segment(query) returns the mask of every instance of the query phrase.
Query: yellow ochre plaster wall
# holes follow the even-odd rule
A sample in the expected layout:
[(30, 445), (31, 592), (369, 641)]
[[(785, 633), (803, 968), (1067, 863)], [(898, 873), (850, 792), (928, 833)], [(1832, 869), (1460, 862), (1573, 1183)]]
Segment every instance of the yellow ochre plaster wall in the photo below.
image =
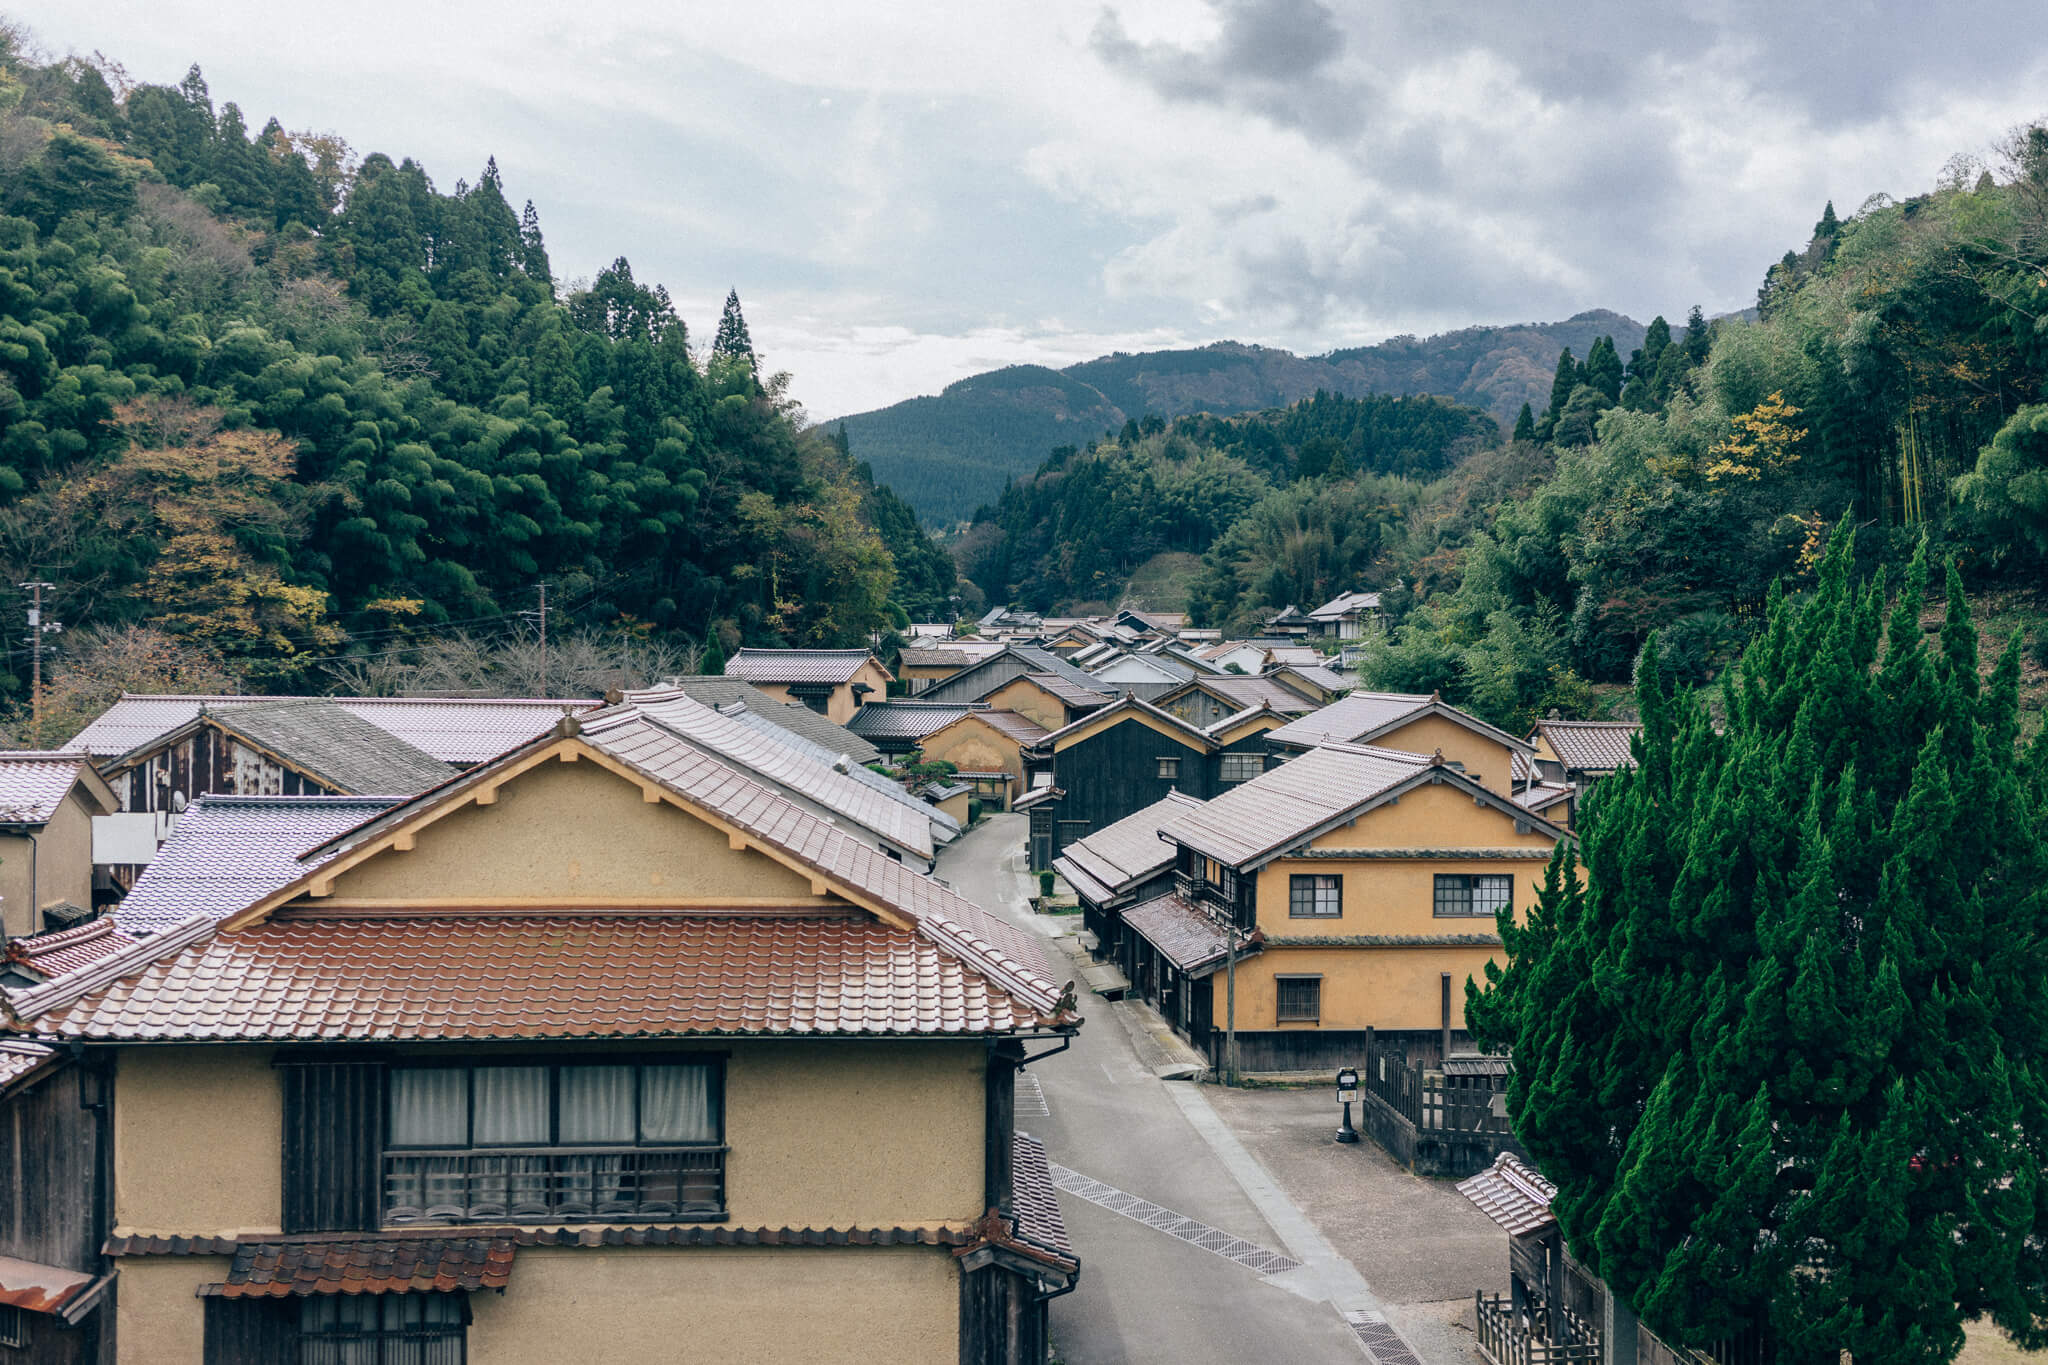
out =
[(783, 898), (798, 904), (812, 900), (809, 880), (754, 850), (731, 850), (726, 834), (668, 802), (649, 803), (638, 785), (586, 758), (572, 763), (549, 760), (501, 785), (492, 805), (463, 807), (418, 831), (413, 851), (386, 850), (336, 878), (334, 899), (425, 899), (443, 902), (577, 898), (712, 900), (720, 898)]
[[(1452, 979), (1452, 1028), (1464, 1028), (1464, 983), (1468, 977), (1484, 981), (1484, 963), (1500, 951), (1483, 947), (1270, 948), (1239, 962), (1237, 973), (1237, 1027), (1243, 1030), (1358, 1030), (1370, 1026), (1382, 1030), (1429, 1030), (1441, 1027), (1441, 973), (1450, 972)], [(1318, 974), (1322, 977), (1320, 1022), (1278, 1023), (1276, 976)], [(1220, 1027), (1227, 1011), (1223, 973), (1211, 977), (1213, 1016)]]
[[(222, 1046), (124, 1048), (118, 1056), (114, 1111), (114, 1225), (128, 1231), (228, 1236), (281, 1230), (282, 1204), (281, 1176), (282, 1090), (269, 1046)], [(120, 1295), (125, 1306), (128, 1292), (125, 1274)]]
[(1022, 792), (1023, 765), (1020, 747), (1016, 741), (969, 716), (926, 738), (922, 750), (926, 761), (948, 760), (963, 772), (1005, 772), (1013, 778), (1012, 792)]
[(0, 835), (0, 899), (0, 939), (44, 932), (42, 908), (67, 902), (80, 907), (91, 907), (92, 869), (91, 816), (75, 788), (59, 805), (51, 820), (31, 838), (27, 833)]
[(138, 1256), (118, 1260), (116, 1336), (118, 1365), (204, 1365), (203, 1300), (195, 1295), (200, 1285), (224, 1283), (232, 1260), (228, 1257)]
[(1312, 845), (1317, 849), (1366, 848), (1380, 849), (1477, 847), (1490, 848), (1520, 847), (1547, 852), (1555, 838), (1533, 822), (1541, 817), (1524, 816), (1529, 832), (1516, 834), (1517, 814), (1481, 802), (1469, 791), (1448, 782), (1424, 783), (1362, 814), (1351, 826), (1338, 828), (1318, 837)]
[(1468, 775), (1496, 794), (1506, 796), (1512, 793), (1512, 751), (1505, 745), (1441, 716), (1430, 714), (1367, 741), (1372, 745), (1428, 755), (1440, 749), (1447, 761), (1462, 762)]
[(953, 1365), (959, 1358), (959, 1292), (956, 1262), (945, 1248), (618, 1248), (520, 1248), (506, 1293), (473, 1295), (468, 1358), (482, 1365), (559, 1365), (563, 1362), (663, 1361), (679, 1365), (772, 1362)]
[(991, 703), (991, 709), (1007, 710), (1023, 716), (1049, 731), (1063, 728), (1068, 722), (1068, 714), (1064, 703), (1049, 694), (1036, 684), (1020, 677), (1011, 681), (982, 699)]

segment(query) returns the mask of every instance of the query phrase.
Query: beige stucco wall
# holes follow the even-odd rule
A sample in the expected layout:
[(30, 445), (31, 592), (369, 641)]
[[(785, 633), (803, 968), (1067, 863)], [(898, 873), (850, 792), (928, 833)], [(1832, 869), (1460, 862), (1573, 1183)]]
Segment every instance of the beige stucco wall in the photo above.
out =
[(4, 937), (10, 938), (30, 933), (40, 925), (31, 887), (32, 847), (28, 835), (8, 833), (0, 835), (0, 899), (0, 926), (4, 926)]
[(559, 1365), (563, 1362), (806, 1362), (894, 1362), (951, 1365), (959, 1359), (957, 1269), (944, 1248), (619, 1248), (521, 1248), (506, 1293), (474, 1295), (468, 1359), (482, 1365)]
[(1512, 751), (1505, 745), (1439, 715), (1427, 715), (1368, 741), (1374, 745), (1428, 755), (1440, 749), (1447, 760), (1463, 763), (1468, 774), (1492, 791), (1503, 796), (1512, 794)]
[(726, 835), (670, 802), (648, 803), (637, 784), (587, 759), (569, 764), (551, 760), (502, 784), (492, 805), (465, 807), (418, 831), (413, 851), (388, 850), (336, 878), (332, 894), (336, 899), (421, 897), (451, 902), (463, 899), (601, 898), (714, 900), (722, 897), (811, 899), (809, 880), (755, 851), (731, 849)]
[[(891, 675), (876, 662), (871, 659), (861, 665), (846, 683), (835, 687), (829, 697), (825, 714), (831, 721), (842, 726), (848, 723), (860, 708), (851, 687), (856, 683), (864, 683), (873, 690), (867, 694), (869, 700), (879, 701), (885, 698)], [(751, 685), (775, 699), (802, 705), (802, 699), (793, 695), (786, 684), (750, 681)]]
[[(1512, 903), (1518, 922), (1541, 890), (1545, 861), (1472, 860), (1382, 861), (1347, 863), (1324, 860), (1282, 859), (1261, 870), (1257, 901), (1260, 926), (1267, 935), (1432, 935), (1495, 932), (1492, 917), (1437, 917), (1434, 913), (1434, 879), (1437, 874), (1506, 874), (1514, 878)], [(1338, 875), (1342, 880), (1342, 916), (1293, 918), (1289, 912), (1289, 878), (1295, 874)]]
[(1020, 748), (1016, 740), (970, 717), (927, 737), (921, 749), (927, 761), (948, 761), (964, 772), (1004, 772), (1012, 777), (1011, 794), (1023, 792), (1024, 767)]
[(92, 871), (91, 815), (75, 791), (62, 801), (49, 823), (32, 838), (25, 834), (0, 834), (0, 923), (4, 923), (5, 938), (43, 932), (41, 908), (66, 902), (84, 908), (91, 907)]
[(1318, 837), (1312, 846), (1318, 849), (1351, 848), (1465, 847), (1550, 849), (1554, 838), (1531, 823), (1527, 833), (1516, 833), (1516, 815), (1479, 802), (1469, 791), (1447, 782), (1423, 784), (1363, 814), (1350, 827), (1341, 827)]
[(208, 1235), (280, 1231), (282, 1212), (281, 1171), (282, 1089), (267, 1046), (124, 1048), (118, 1058), (114, 1112), (114, 1224), (123, 1230)]
[(117, 1359), (121, 1365), (203, 1365), (203, 1300), (194, 1293), (199, 1286), (224, 1282), (231, 1262), (227, 1257), (145, 1256), (123, 1258), (117, 1262)]
[(991, 703), (991, 709), (1013, 711), (1050, 731), (1062, 728), (1068, 723), (1068, 713), (1064, 704), (1027, 679), (1016, 678), (982, 699)]
[[(1241, 1029), (1358, 1030), (1369, 1026), (1384, 1030), (1440, 1028), (1441, 973), (1450, 972), (1452, 979), (1452, 1028), (1464, 1028), (1464, 984), (1468, 976), (1484, 983), (1484, 964), (1499, 951), (1485, 948), (1408, 947), (1394, 948), (1269, 948), (1239, 963), (1237, 971), (1237, 1026)], [(1278, 1023), (1275, 975), (1321, 975), (1323, 979), (1320, 1023)], [(1213, 1017), (1221, 1028), (1227, 1009), (1225, 978), (1221, 972), (1211, 978)]]

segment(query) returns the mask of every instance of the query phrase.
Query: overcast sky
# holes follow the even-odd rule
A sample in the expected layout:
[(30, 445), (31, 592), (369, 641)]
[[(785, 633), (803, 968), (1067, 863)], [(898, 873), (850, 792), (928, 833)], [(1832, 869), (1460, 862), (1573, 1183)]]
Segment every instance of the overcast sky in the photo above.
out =
[(1320, 3), (1316, 0), (1034, 0), (576, 4), (499, 0), (93, 0), (0, 0), (54, 52), (104, 50), (140, 80), (173, 82), (198, 60), (218, 102), (238, 101), (250, 123), (340, 131), (360, 151), (414, 156), (445, 190), (496, 154), (511, 200), (535, 200), (558, 275), (586, 277), (620, 254), (675, 295), (696, 338), (708, 343), (726, 287), (738, 287), (757, 346), (819, 419), (897, 401), (1006, 362), (1068, 363), (1108, 351), (1236, 339), (1312, 351), (1477, 323), (1548, 320), (1597, 306), (1647, 317), (1747, 307), (1767, 263), (1804, 240), (1827, 198), (1845, 215), (1872, 193), (1921, 191), (1955, 152), (1983, 154), (2009, 126), (2048, 114), (2048, 36), (2038, 3), (1602, 3)]

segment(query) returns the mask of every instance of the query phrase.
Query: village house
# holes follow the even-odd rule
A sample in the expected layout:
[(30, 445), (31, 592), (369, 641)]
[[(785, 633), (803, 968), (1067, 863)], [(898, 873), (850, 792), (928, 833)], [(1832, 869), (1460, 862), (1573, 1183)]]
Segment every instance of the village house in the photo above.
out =
[(846, 725), (868, 699), (883, 699), (894, 677), (866, 649), (805, 649), (741, 648), (726, 663), (725, 675), (746, 681), (778, 700), (801, 703), (840, 725)]
[(1160, 801), (1067, 846), (1052, 866), (1074, 892), (1082, 910), (1085, 928), (1095, 936), (1094, 956), (1126, 963), (1131, 959), (1126, 952), (1120, 911), (1169, 890), (1176, 863), (1176, 847), (1161, 838), (1160, 831), (1185, 811), (1201, 804), (1200, 798), (1173, 791)]
[(1252, 707), (1203, 728), (1135, 696), (1127, 696), (1045, 736), (1027, 754), (1027, 804), (1018, 804), (1030, 812), (1029, 843), (1031, 868), (1044, 871), (1070, 845), (1178, 791), (1203, 799), (1257, 776), (1266, 767), (1266, 737), (1287, 719), (1265, 706)]
[(967, 639), (924, 645), (905, 645), (899, 650), (896, 674), (910, 697), (919, 696), (933, 684), (948, 678), (1001, 649), (1001, 643)]
[(1109, 693), (1075, 683), (1065, 675), (1050, 673), (1024, 673), (1011, 678), (990, 690), (982, 699), (993, 710), (1007, 711), (1022, 716), (1049, 731), (1060, 729), (1114, 701)]
[(1009, 711), (978, 709), (961, 714), (923, 736), (920, 751), (924, 761), (953, 763), (958, 781), (969, 784), (975, 797), (988, 807), (1007, 812), (1016, 796), (1025, 791), (1026, 772), (1025, 751), (1045, 738), (1050, 731), (1028, 718)]
[(1307, 638), (1361, 639), (1385, 623), (1381, 595), (1375, 592), (1354, 591), (1343, 593), (1306, 613)]
[(1153, 699), (1157, 707), (1203, 728), (1238, 713), (1264, 705), (1280, 715), (1290, 718), (1311, 713), (1326, 705), (1326, 699), (1310, 683), (1282, 673), (1267, 677), (1242, 677), (1235, 675), (1203, 675)]
[(93, 822), (119, 809), (116, 797), (85, 757), (71, 752), (0, 751), (0, 942), (75, 925), (93, 914)]
[[(1013, 1127), (1011, 1097), (1017, 1068), (1065, 1044), (1080, 1022), (1035, 941), (714, 756), (631, 700), (588, 714), (406, 802), (333, 797), (207, 798), (196, 804), (123, 907), (155, 932), (72, 973), (0, 996), (19, 1036), (54, 1048), (102, 1100), (72, 1113), (109, 1131), (81, 1148), (108, 1163), (86, 1270), (119, 1276), (112, 1360), (151, 1365), (274, 1365), (281, 1360), (551, 1363), (566, 1360), (1044, 1362), (1047, 1298), (1070, 1288), (1080, 1268), (1063, 1231), (1042, 1147)], [(76, 1151), (25, 1147), (18, 1189), (62, 1185), (89, 1212), (93, 1184)]]
[(1122, 912), (1129, 979), (1219, 1069), (1226, 1065), (1226, 1033), (1234, 1024), (1237, 1066), (1248, 1071), (1326, 1070), (1363, 1059), (1369, 1028), (1382, 1042), (1414, 1052), (1437, 1052), (1464, 1033), (1464, 987), (1501, 949), (1494, 916), (1504, 908), (1519, 916), (1534, 901), (1553, 847), (1565, 833), (1440, 757), (1367, 746), (1335, 744), (1311, 750), (1178, 816), (1161, 831), (1177, 848), (1173, 890)]
[(1533, 751), (1528, 743), (1442, 701), (1439, 695), (1395, 694), (1357, 691), (1272, 731), (1266, 738), (1276, 757), (1284, 758), (1330, 743), (1364, 744), (1425, 754), (1441, 752), (1449, 766), (1461, 768), (1495, 794), (1512, 795), (1516, 790), (1515, 759), (1530, 760)]
[(105, 1138), (109, 1117), (100, 1074), (67, 1051), (42, 1043), (0, 1035), (0, 1168), (11, 1175), (6, 1199), (0, 1201), (0, 1359), (47, 1365), (98, 1365), (110, 1359), (113, 1275), (101, 1250), (106, 1229), (97, 1213), (110, 1176), (111, 1145)]
[(1639, 722), (1570, 721), (1552, 718), (1537, 722), (1528, 739), (1533, 751), (1531, 758), (1531, 795), (1535, 801), (1553, 804), (1562, 801), (1559, 812), (1565, 824), (1575, 825), (1578, 808), (1587, 793), (1602, 779), (1634, 763), (1631, 744), (1642, 728)]
[(933, 701), (921, 699), (893, 699), (868, 703), (850, 724), (850, 728), (875, 747), (892, 763), (902, 762), (921, 746), (927, 734), (971, 713), (991, 709), (986, 702)]
[(680, 689), (695, 700), (729, 715), (742, 714), (768, 723), (834, 755), (843, 755), (858, 764), (875, 763), (881, 756), (879, 751), (849, 730), (804, 705), (774, 698), (743, 680), (722, 675), (685, 675), (664, 679), (663, 686)]
[(1096, 695), (1110, 694), (1115, 691), (1046, 649), (1030, 645), (1010, 644), (1000, 651), (925, 690), (919, 700), (954, 702), (988, 701), (1000, 709), (1023, 710), (999, 700), (995, 694), (1013, 680), (1028, 675), (1042, 675), (1060, 679), (1071, 688)]

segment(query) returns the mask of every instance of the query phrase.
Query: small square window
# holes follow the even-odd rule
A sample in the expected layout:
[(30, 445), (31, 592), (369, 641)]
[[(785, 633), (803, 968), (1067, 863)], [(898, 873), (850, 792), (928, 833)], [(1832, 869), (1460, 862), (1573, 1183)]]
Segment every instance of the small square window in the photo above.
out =
[(1510, 908), (1512, 901), (1512, 877), (1504, 874), (1438, 874), (1435, 878), (1434, 911), (1435, 917), (1462, 917), (1493, 918), (1499, 910)]
[(1158, 769), (1158, 777), (1162, 780), (1178, 780), (1181, 760), (1177, 757), (1161, 757), (1157, 759)]
[(1341, 916), (1341, 876), (1332, 874), (1298, 874), (1290, 877), (1289, 915), (1294, 918)]
[(1253, 753), (1227, 753), (1221, 756), (1219, 780), (1223, 782), (1240, 782), (1252, 780), (1261, 774), (1263, 761), (1260, 755)]
[(1282, 1023), (1291, 1022), (1319, 1022), (1321, 977), (1281, 977), (1276, 979), (1277, 995), (1277, 1021)]

